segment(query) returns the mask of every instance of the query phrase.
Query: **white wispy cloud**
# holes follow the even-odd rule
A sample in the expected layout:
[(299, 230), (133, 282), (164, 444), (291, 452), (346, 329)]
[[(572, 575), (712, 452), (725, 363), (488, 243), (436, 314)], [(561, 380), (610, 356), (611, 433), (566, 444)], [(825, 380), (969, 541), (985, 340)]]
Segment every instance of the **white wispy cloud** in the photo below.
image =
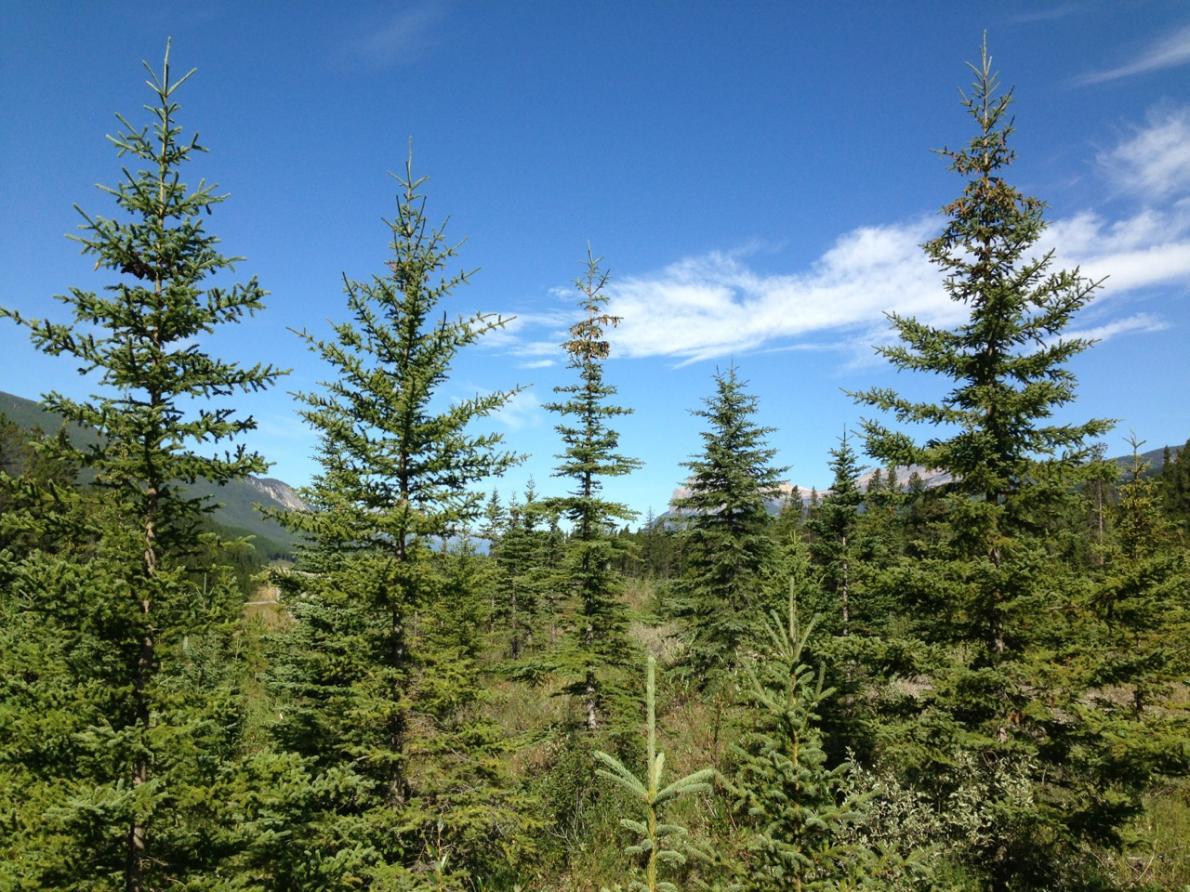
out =
[(843, 236), (805, 272), (770, 275), (755, 272), (740, 253), (713, 252), (704, 256), (684, 258), (655, 273), (612, 281), (609, 311), (624, 318), (613, 338), (617, 354), (632, 357), (661, 355), (689, 362), (752, 350), (777, 341), (874, 324), (887, 309), (911, 313), (940, 325), (956, 321), (959, 315), (942, 290), (933, 271), (918, 247), (937, 225), (932, 219), (925, 218), (888, 226), (859, 228)]
[(494, 420), (513, 430), (540, 426), (544, 417), (544, 409), (540, 401), (532, 391), (522, 390), (513, 396), (496, 412), (491, 416)]
[[(612, 286), (611, 310), (625, 320), (612, 337), (618, 354), (630, 357), (661, 356), (687, 362), (778, 346), (784, 341), (815, 338), (817, 346), (854, 351), (860, 365), (871, 355), (871, 348), (889, 337), (885, 313), (909, 314), (931, 325), (952, 326), (965, 319), (966, 309), (945, 294), (938, 270), (927, 261), (920, 247), (940, 223), (936, 217), (880, 227), (863, 227), (843, 236), (804, 273), (765, 275), (754, 271), (737, 255), (718, 253), (683, 259), (656, 273), (627, 279)], [(1107, 279), (1101, 294), (1108, 297), (1163, 283), (1190, 285), (1190, 209), (1184, 202), (1169, 210), (1145, 209), (1128, 218), (1110, 221), (1090, 211), (1053, 224), (1037, 248), (1037, 255), (1053, 246), (1056, 253), (1054, 268), (1079, 266), (1084, 276)], [(1127, 323), (1109, 323), (1093, 336), (1102, 339), (1119, 334), (1159, 330), (1153, 317), (1134, 317)]]
[(346, 41), (339, 55), (346, 61), (361, 61), (372, 67), (378, 68), (414, 62), (433, 44), (433, 30), (446, 14), (442, 2), (431, 1), (405, 7), (385, 18), (373, 18), (361, 23), (356, 35)]
[(1154, 332), (1165, 330), (1169, 327), (1168, 323), (1149, 313), (1139, 313), (1101, 325), (1079, 330), (1072, 330), (1063, 335), (1067, 339), (1083, 338), (1102, 342), (1122, 334)]
[(557, 342), (562, 342), (562, 333), (577, 319), (574, 309), (565, 309), (529, 312), (499, 313), (505, 320), (505, 325), (486, 334), (481, 342), (484, 347), (502, 349), (523, 346), (523, 336), (526, 331), (544, 329), (558, 333)]
[(1107, 278), (1107, 294), (1117, 294), (1169, 282), (1190, 283), (1190, 201), (1183, 199), (1167, 209), (1146, 208), (1129, 217), (1111, 222), (1095, 212), (1088, 211), (1053, 223), (1044, 234), (1039, 247), (1055, 249), (1060, 265), (1079, 265), (1083, 274), (1095, 279)]
[(1144, 124), (1135, 128), (1131, 136), (1109, 151), (1099, 153), (1097, 160), (1111, 182), (1119, 188), (1149, 199), (1159, 199), (1173, 193), (1184, 194), (1190, 191), (1190, 106), (1163, 105), (1149, 111)]
[[(578, 317), (577, 311), (571, 307), (566, 309), (549, 310), (538, 312), (520, 312), (513, 314), (503, 314), (508, 320), (502, 328), (491, 331), (479, 342), (482, 347), (501, 351), (521, 359), (517, 366), (526, 369), (546, 368), (556, 364), (563, 353), (561, 345), (566, 339), (568, 329)], [(573, 294), (568, 294), (567, 298), (573, 303)], [(534, 337), (526, 337), (530, 331)]]
[(1076, 79), (1076, 83), (1083, 85), (1097, 84), (1168, 68), (1177, 67), (1190, 63), (1190, 24), (1157, 38), (1135, 58), (1130, 61), (1120, 65), (1088, 73)]
[(1008, 22), (1015, 24), (1031, 24), (1058, 20), (1080, 11), (1083, 7), (1073, 3), (1066, 3), (1046, 8), (1040, 8), (1008, 16)]
[[(608, 311), (624, 320), (610, 335), (616, 357), (666, 357), (679, 364), (755, 351), (814, 349), (840, 351), (846, 368), (873, 362), (873, 346), (892, 339), (885, 313), (909, 314), (930, 325), (950, 327), (966, 319), (966, 307), (947, 297), (939, 270), (928, 261), (920, 247), (943, 225), (940, 216), (929, 215), (880, 226), (863, 226), (846, 233), (806, 268), (784, 273), (760, 272), (751, 261), (756, 247), (685, 257), (652, 272), (611, 280)], [(1152, 112), (1114, 148), (1097, 156), (1101, 173), (1132, 201), (1132, 211), (1122, 216), (1091, 209), (1051, 222), (1033, 254), (1054, 250), (1053, 270), (1078, 266), (1085, 277), (1107, 279), (1094, 304), (1099, 324), (1083, 334), (1100, 339), (1159, 330), (1166, 324), (1156, 316), (1143, 314), (1112, 320), (1116, 296), (1161, 284), (1190, 289), (1190, 170), (1185, 159), (1190, 139), (1190, 108), (1165, 107)], [(513, 335), (528, 335), (537, 321), (555, 329), (549, 341), (533, 331), (533, 339), (505, 347), (519, 356), (557, 359), (559, 331), (569, 319), (562, 314), (527, 320)]]

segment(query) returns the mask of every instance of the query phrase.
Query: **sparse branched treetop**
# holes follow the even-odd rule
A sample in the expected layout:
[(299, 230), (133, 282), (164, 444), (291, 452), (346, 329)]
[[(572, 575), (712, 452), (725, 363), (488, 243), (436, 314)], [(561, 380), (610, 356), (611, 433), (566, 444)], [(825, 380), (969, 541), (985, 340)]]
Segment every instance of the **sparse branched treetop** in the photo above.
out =
[(868, 451), (886, 461), (943, 469), (954, 475), (956, 487), (996, 502), (1028, 480), (1033, 459), (1069, 449), (1072, 458), (1082, 457), (1085, 441), (1110, 427), (1107, 421), (1094, 420), (1078, 424), (1055, 424), (1048, 421), (1056, 409), (1074, 400), (1076, 378), (1063, 364), (1093, 343), (1087, 339), (1061, 336), (1074, 315), (1088, 303), (1101, 283), (1082, 276), (1078, 269), (1052, 271), (1053, 250), (1030, 255), (1044, 229), (1043, 202), (1020, 192), (1002, 177), (1016, 155), (1007, 142), (1014, 129), (1009, 113), (1013, 91), (1001, 92), (985, 42), (970, 96), (963, 95), (963, 104), (977, 124), (977, 133), (967, 148), (940, 152), (966, 181), (962, 195), (942, 209), (947, 218), (942, 232), (924, 246), (927, 256), (945, 275), (943, 286), (951, 298), (967, 307), (968, 320), (953, 330), (936, 328), (911, 317), (889, 314), (901, 343), (877, 349), (897, 369), (933, 373), (953, 382), (953, 389), (939, 402), (915, 401), (890, 389), (876, 388), (855, 395), (860, 402), (891, 413), (899, 421), (958, 429), (954, 435), (920, 443), (874, 420), (864, 422)]
[(574, 487), (568, 496), (547, 500), (547, 505), (565, 515), (573, 525), (567, 568), (569, 587), (580, 601), (576, 625), (559, 668), (570, 677), (566, 690), (583, 700), (587, 728), (594, 731), (604, 720), (610, 692), (628, 659), (625, 610), (618, 598), (620, 583), (610, 564), (620, 544), (612, 534), (615, 522), (635, 516), (626, 506), (601, 497), (603, 478), (627, 475), (642, 463), (618, 453), (619, 437), (609, 420), (632, 412), (610, 402), (617, 389), (603, 381), (603, 363), (611, 353), (604, 329), (617, 325), (620, 319), (605, 312), (608, 275), (588, 248), (587, 272), (577, 283), (583, 317), (571, 327), (569, 340), (563, 345), (570, 358), (568, 367), (578, 373), (579, 383), (554, 388), (560, 399), (545, 406), (568, 420), (556, 426), (565, 447), (553, 476), (570, 478)]
[(570, 358), (568, 367), (578, 372), (580, 383), (556, 387), (555, 392), (564, 398), (545, 405), (548, 410), (574, 419), (574, 423), (560, 423), (557, 428), (565, 447), (553, 476), (571, 478), (575, 486), (570, 496), (556, 502), (576, 526), (575, 533), (579, 539), (588, 538), (592, 532), (611, 522), (631, 519), (635, 514), (625, 506), (601, 498), (602, 478), (626, 475), (641, 466), (641, 461), (618, 454), (619, 433), (609, 425), (609, 419), (632, 413), (632, 409), (609, 403), (618, 390), (603, 380), (603, 363), (611, 355), (610, 343), (605, 336), (605, 329), (617, 327), (621, 319), (605, 312), (608, 273), (599, 267), (601, 261), (588, 250), (587, 273), (577, 283), (583, 317), (571, 327), (569, 339), (563, 345)]

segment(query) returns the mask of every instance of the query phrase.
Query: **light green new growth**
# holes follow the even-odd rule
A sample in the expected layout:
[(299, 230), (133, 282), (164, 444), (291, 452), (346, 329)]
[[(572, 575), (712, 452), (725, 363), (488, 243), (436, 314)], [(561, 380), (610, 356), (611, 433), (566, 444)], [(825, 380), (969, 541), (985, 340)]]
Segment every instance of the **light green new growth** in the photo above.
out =
[(623, 818), (620, 823), (639, 837), (640, 841), (625, 848), (627, 855), (647, 855), (645, 882), (633, 881), (628, 888), (634, 892), (678, 892), (673, 883), (657, 879), (660, 864), (682, 865), (686, 856), (671, 844), (688, 832), (682, 826), (660, 822), (660, 816), (663, 806), (683, 795), (710, 791), (714, 770), (707, 768), (692, 773), (666, 786), (661, 786), (665, 756), (656, 750), (655, 685), (655, 659), (649, 655), (647, 666), (646, 706), (647, 718), (647, 751), (646, 778), (643, 782), (616, 758), (599, 750), (594, 755), (606, 768), (597, 769), (597, 774), (617, 784), (644, 806), (645, 822)]

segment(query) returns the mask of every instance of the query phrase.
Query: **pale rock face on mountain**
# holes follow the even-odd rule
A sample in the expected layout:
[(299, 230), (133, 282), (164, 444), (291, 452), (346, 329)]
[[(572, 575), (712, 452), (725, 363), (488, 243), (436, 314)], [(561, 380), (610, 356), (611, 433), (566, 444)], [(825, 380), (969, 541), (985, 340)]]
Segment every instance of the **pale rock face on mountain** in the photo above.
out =
[(287, 510), (302, 510), (306, 507), (293, 488), (284, 482), (274, 478), (247, 477), (244, 482), (248, 487), (258, 493), (267, 501)]
[[(927, 489), (944, 485), (954, 479), (947, 472), (918, 465), (896, 466), (896, 478), (900, 489), (905, 490), (912, 475), (916, 473)], [(804, 505), (809, 505), (811, 488), (786, 482), (778, 485), (773, 497), (768, 500), (767, 507), (771, 513), (779, 513), (784, 504), (793, 499), (797, 499)], [(672, 493), (670, 502), (671, 508), (668, 514), (680, 516), (686, 512), (676, 510), (671, 506), (678, 500), (690, 496), (690, 489), (686, 486), (678, 486)], [(866, 491), (877, 469), (872, 469), (859, 477), (857, 483), (860, 491)], [(830, 493), (830, 488), (825, 488), (819, 492), (820, 498)]]
[[(900, 465), (895, 468), (897, 482), (901, 490), (905, 490), (912, 475), (917, 474), (925, 488), (929, 489), (944, 485), (951, 482), (954, 478), (947, 472), (936, 469), (932, 469), (919, 465)], [(877, 469), (872, 469), (859, 477), (857, 484), (860, 491), (866, 491)], [(886, 473), (883, 469), (882, 475)]]

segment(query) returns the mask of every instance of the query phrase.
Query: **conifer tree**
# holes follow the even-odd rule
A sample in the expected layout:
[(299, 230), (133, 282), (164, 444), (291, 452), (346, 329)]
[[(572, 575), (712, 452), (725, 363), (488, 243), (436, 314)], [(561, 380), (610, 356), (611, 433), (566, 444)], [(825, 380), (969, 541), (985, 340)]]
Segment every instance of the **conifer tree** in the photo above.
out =
[[(284, 747), (308, 759), (325, 794), (325, 812), (315, 826), (332, 828), (307, 849), (330, 885), (363, 875), (380, 880), (431, 869), (446, 838), (460, 844), (455, 828), (443, 824), (427, 835), (436, 818), (423, 804), (434, 799), (435, 771), (409, 761), (414, 712), (430, 712), (439, 727), (450, 724), (440, 710), (443, 700), (467, 709), (475, 694), (424, 686), (432, 667), (441, 667), (450, 637), (437, 628), (445, 615), (440, 602), (451, 591), (438, 554), (441, 545), (481, 513), (482, 499), (468, 485), (502, 472), (518, 458), (500, 448), (500, 435), (470, 433), (473, 421), (499, 409), (514, 392), (495, 392), (436, 408), (435, 401), (458, 352), (505, 322), (497, 316), (437, 317), (438, 305), (470, 276), (448, 269), (458, 250), (426, 219), (423, 177), (414, 177), (410, 155), (400, 185), (395, 218), (387, 224), (391, 233), (389, 271), (363, 282), (344, 278), (350, 320), (336, 324), (330, 339), (300, 333), (312, 350), (336, 372), (319, 393), (302, 394), (304, 419), (319, 433), (319, 473), (303, 496), (308, 509), (285, 515), (286, 522), (309, 538), (301, 569), (284, 580), (295, 619), (293, 658), (278, 666), (279, 692), (291, 704), (276, 731)], [(412, 742), (425, 760), (439, 752), (423, 736)], [(453, 681), (473, 685), (475, 680), (451, 674)]]
[(624, 687), (623, 672), (628, 659), (625, 607), (619, 600), (620, 583), (611, 566), (619, 543), (614, 534), (614, 522), (631, 519), (633, 513), (625, 506), (601, 497), (603, 478), (627, 475), (641, 463), (618, 453), (619, 435), (610, 425), (610, 419), (631, 413), (631, 409), (609, 403), (617, 389), (604, 381), (603, 364), (611, 353), (605, 330), (618, 324), (619, 318), (605, 312), (608, 274), (600, 268), (600, 261), (588, 250), (587, 273), (576, 283), (584, 316), (570, 328), (570, 339), (563, 345), (570, 358), (568, 367), (578, 373), (579, 383), (554, 388), (562, 398), (545, 407), (574, 422), (564, 421), (556, 426), (565, 447), (553, 476), (570, 478), (574, 487), (568, 496), (549, 499), (547, 503), (567, 518), (572, 526), (566, 564), (567, 586), (579, 602), (569, 645), (560, 657), (559, 667), (566, 679), (566, 691), (581, 700), (585, 727), (592, 732), (606, 722), (610, 697)]
[[(243, 366), (214, 357), (196, 342), (262, 308), (265, 292), (254, 278), (232, 286), (215, 282), (237, 262), (219, 251), (218, 239), (205, 231), (205, 218), (225, 197), (204, 180), (192, 188), (183, 181), (184, 164), (205, 149), (196, 137), (183, 137), (176, 92), (193, 73), (174, 76), (168, 43), (160, 71), (149, 67), (151, 125), (142, 127), (118, 116), (122, 130), (109, 138), (119, 155), (133, 159), (117, 187), (102, 187), (118, 207), (118, 217), (81, 214), (81, 251), (118, 277), (100, 293), (74, 288), (60, 298), (74, 317), (69, 323), (25, 319), (11, 311), (0, 311), (28, 328), (34, 344), (45, 353), (69, 356), (83, 371), (96, 372), (103, 394), (77, 401), (52, 392), (43, 399), (45, 409), (98, 436), (75, 456), (104, 495), (86, 524), (94, 559), (72, 569), (41, 551), (11, 565), (13, 601), (22, 612), (43, 613), (48, 625), (70, 640), (46, 678), (86, 688), (90, 703), (44, 777), (54, 785), (43, 830), (64, 861), (31, 856), (28, 883), (120, 883), (130, 892), (181, 882), (209, 867), (212, 856), (202, 821), (202, 792), (229, 754), (235, 724), (227, 635), (240, 610), (239, 593), (226, 577), (194, 579), (187, 559), (198, 547), (198, 526), (210, 504), (186, 495), (181, 485), (202, 478), (219, 484), (265, 470), (265, 460), (240, 444), (212, 456), (208, 444), (230, 443), (255, 425), (217, 400), (268, 387), (280, 373), (270, 365)], [(58, 562), (57, 580), (48, 587), (47, 567)], [(33, 756), (9, 751), (16, 762)]]
[(686, 655), (687, 671), (704, 686), (716, 674), (735, 666), (742, 650), (754, 642), (765, 612), (764, 588), (775, 558), (767, 502), (776, 495), (782, 469), (771, 465), (776, 450), (766, 445), (765, 439), (772, 429), (759, 426), (754, 421), (757, 403), (733, 367), (715, 375), (715, 392), (695, 414), (708, 422), (710, 428), (702, 433), (703, 453), (685, 464), (691, 473), (688, 484), (689, 494), (675, 501), (675, 507), (690, 513), (685, 552), (685, 574), (676, 610), (686, 621), (689, 643)]
[(1112, 543), (1105, 551), (1103, 577), (1097, 582), (1096, 605), (1105, 625), (1105, 640), (1093, 651), (1098, 662), (1096, 685), (1123, 684), (1132, 689), (1131, 704), (1134, 719), (1152, 718), (1155, 713), (1171, 712), (1168, 708), (1153, 711), (1154, 702), (1170, 691), (1172, 682), (1184, 675), (1190, 661), (1173, 643), (1186, 640), (1187, 608), (1190, 604), (1190, 569), (1185, 550), (1177, 547), (1174, 528), (1160, 508), (1159, 482), (1146, 474), (1147, 466), (1138, 451), (1143, 444), (1131, 438), (1132, 457), (1125, 482), (1120, 488), (1118, 504), (1113, 506)]
[(541, 617), (542, 600), (549, 582), (544, 562), (545, 542), (543, 532), (538, 527), (540, 510), (535, 489), (531, 481), (524, 495), (524, 503), (511, 502), (496, 558), (500, 574), (502, 603), (500, 607), (509, 635), (509, 656), (515, 660), (520, 658), (524, 650), (534, 648), (534, 635)]
[[(891, 466), (885, 470), (878, 468), (873, 471), (863, 495), (863, 510), (858, 519), (858, 535), (861, 549), (862, 567), (868, 574), (887, 568), (904, 549), (904, 531), (900, 516), (904, 500), (903, 494), (900, 490), (896, 468)], [(881, 609), (874, 606), (873, 613), (879, 613)]]
[(627, 854), (641, 857), (644, 862), (644, 881), (634, 880), (628, 888), (634, 892), (677, 892), (676, 885), (661, 878), (662, 867), (685, 864), (686, 858), (682, 839), (688, 834), (684, 827), (662, 821), (662, 813), (666, 805), (683, 796), (710, 791), (714, 770), (706, 767), (663, 786), (665, 754), (657, 751), (656, 732), (656, 705), (655, 660), (651, 655), (647, 659), (646, 702), (647, 740), (645, 774), (640, 779), (618, 759), (607, 753), (596, 750), (595, 757), (604, 767), (596, 770), (596, 774), (619, 786), (642, 808), (644, 821), (633, 818), (621, 819), (621, 825), (635, 835), (639, 841), (625, 848)]
[(731, 867), (734, 875), (728, 889), (757, 892), (847, 887), (840, 882), (862, 874), (863, 851), (841, 841), (842, 832), (855, 817), (859, 803), (840, 794), (847, 765), (828, 768), (818, 725), (820, 707), (834, 692), (824, 686), (824, 672), (808, 666), (804, 654), (815, 623), (799, 626), (794, 598), (790, 597), (786, 622), (775, 614), (764, 624), (768, 642), (761, 655), (746, 666), (747, 685), (745, 696), (752, 709), (747, 727), (735, 749), (735, 764), (727, 780), (733, 808), (747, 833), (746, 854)]
[[(515, 743), (486, 711), (491, 677), (483, 671), (481, 647), (482, 588), (477, 580), (486, 562), (465, 543), (449, 552), (436, 554), (435, 563), (443, 581), (441, 593), (418, 617), (417, 667), (410, 699), (413, 719), (420, 731), (409, 736), (410, 800), (400, 816), (405, 827), (417, 829), (423, 862), (428, 862), (442, 878), (450, 877), (462, 888), (509, 885), (537, 852), (541, 826), (539, 804), (523, 792), (511, 772), (509, 755)], [(454, 888), (445, 882), (431, 888)]]
[(864, 498), (858, 488), (859, 469), (858, 459), (844, 432), (838, 448), (831, 450), (833, 479), (830, 491), (822, 501), (810, 527), (815, 536), (811, 552), (822, 573), (822, 586), (833, 602), (829, 606), (831, 614), (840, 616), (842, 635), (847, 636), (850, 630), (853, 591), (856, 581), (856, 557), (859, 551), (859, 544), (856, 540), (859, 510)]
[(857, 394), (858, 401), (893, 414), (898, 422), (936, 425), (944, 431), (922, 443), (873, 419), (864, 423), (868, 452), (883, 460), (945, 471), (951, 482), (925, 497), (945, 507), (945, 521), (932, 516), (920, 556), (900, 568), (893, 584), (916, 614), (916, 632), (949, 656), (932, 668), (931, 690), (921, 699), (918, 729), (903, 729), (902, 740), (919, 739), (912, 771), (942, 779), (960, 749), (973, 750), (984, 767), (1021, 766), (1028, 794), (996, 803), (996, 825), (971, 856), (995, 883), (1014, 881), (1053, 887), (1072, 880), (1063, 877), (1083, 839), (1109, 840), (1125, 815), (1110, 784), (1068, 754), (1089, 749), (1103, 753), (1109, 742), (1079, 703), (1084, 692), (1064, 684), (1052, 654), (1077, 634), (1053, 608), (1073, 600), (1075, 589), (1054, 555), (1048, 555), (1042, 519), (1067, 497), (1072, 472), (1089, 452), (1087, 440), (1109, 427), (1104, 420), (1062, 424), (1050, 420), (1056, 410), (1074, 400), (1075, 378), (1065, 364), (1091, 342), (1062, 334), (1076, 312), (1088, 302), (1098, 285), (1075, 270), (1052, 271), (1052, 252), (1028, 256), (1044, 229), (1043, 204), (1010, 186), (1003, 174), (1015, 155), (1009, 145), (1011, 91), (1000, 94), (985, 44), (971, 94), (962, 100), (977, 125), (969, 147), (943, 153), (966, 182), (962, 196), (946, 207), (942, 233), (924, 246), (928, 257), (943, 271), (946, 293), (967, 308), (967, 320), (953, 330), (936, 328), (908, 317), (890, 316), (901, 342), (878, 351), (897, 368), (932, 373), (952, 383), (952, 389), (937, 402), (915, 401), (887, 388)]
[(1175, 456), (1170, 456), (1167, 446), (1160, 476), (1162, 494), (1165, 510), (1182, 531), (1183, 535), (1190, 534), (1190, 439), (1177, 452)]

